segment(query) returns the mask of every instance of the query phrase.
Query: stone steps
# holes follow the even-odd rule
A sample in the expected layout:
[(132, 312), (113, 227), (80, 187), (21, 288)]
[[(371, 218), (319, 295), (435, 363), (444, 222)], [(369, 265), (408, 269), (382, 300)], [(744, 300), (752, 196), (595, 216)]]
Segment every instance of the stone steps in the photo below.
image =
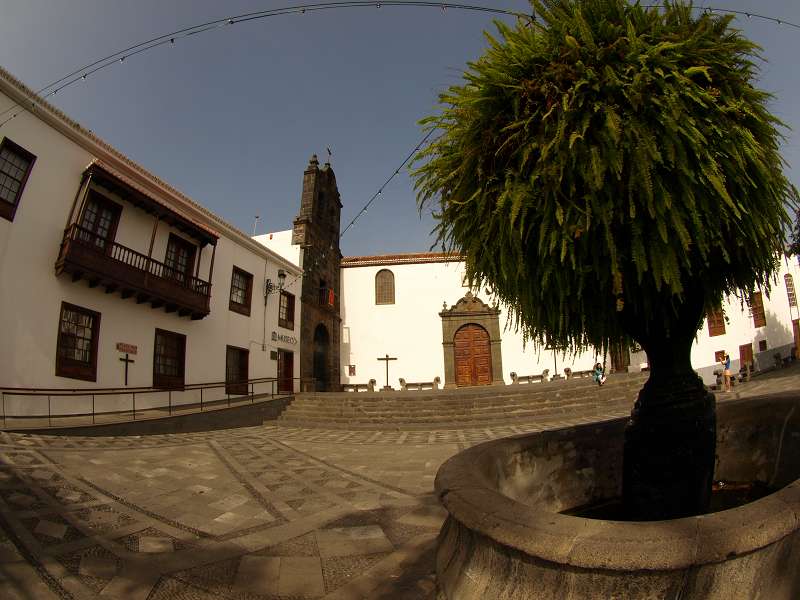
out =
[(331, 394), (297, 394), (295, 403), (322, 408), (334, 406), (389, 407), (396, 408), (407, 407), (411, 409), (430, 407), (445, 408), (468, 405), (507, 405), (514, 402), (530, 402), (540, 399), (545, 401), (555, 398), (569, 398), (585, 395), (596, 396), (611, 393), (615, 390), (640, 390), (644, 380), (626, 382), (615, 385), (606, 385), (601, 388), (595, 385), (584, 385), (572, 388), (551, 389), (521, 393), (504, 393), (487, 388), (485, 394), (451, 398), (433, 397), (414, 397), (410, 394), (405, 397), (364, 397), (360, 395), (350, 394), (343, 397)]
[(637, 394), (647, 377), (638, 375), (610, 377), (606, 385), (601, 388), (588, 379), (521, 386), (497, 386), (433, 392), (411, 392), (382, 394), (354, 393), (299, 394), (279, 419), (282, 425), (307, 428), (424, 430), (429, 429), (463, 429), (507, 426), (561, 420), (568, 416), (589, 416), (630, 411)]
[[(535, 418), (525, 418), (516, 416), (504, 418), (500, 417), (468, 420), (448, 420), (435, 423), (428, 421), (419, 423), (409, 422), (389, 422), (385, 420), (376, 420), (376, 422), (347, 420), (343, 421), (299, 420), (291, 419), (281, 420), (282, 426), (312, 429), (376, 430), (422, 431), (429, 430), (465, 430), (515, 426), (535, 424), (544, 424), (556, 422), (575, 416), (575, 411), (566, 411), (562, 413), (541, 415)], [(601, 410), (585, 410), (580, 412), (581, 416), (589, 417), (604, 414), (617, 414), (624, 415), (629, 413), (633, 403), (625, 402), (606, 406)]]
[(512, 416), (536, 415), (553, 413), (570, 412), (580, 409), (590, 409), (594, 407), (602, 407), (623, 402), (633, 402), (633, 396), (621, 396), (602, 401), (590, 401), (563, 403), (552, 406), (502, 408), (491, 410), (471, 411), (467, 410), (456, 412), (396, 413), (387, 412), (375, 413), (356, 411), (331, 412), (321, 413), (311, 410), (299, 410), (286, 411), (280, 419), (284, 420), (290, 418), (314, 418), (332, 420), (359, 420), (416, 421), (444, 421), (455, 418), (462, 418), (481, 419), (495, 415)]
[(390, 407), (372, 408), (357, 406), (332, 406), (322, 407), (299, 404), (291, 406), (284, 414), (291, 415), (307, 414), (322, 417), (354, 416), (395, 417), (450, 416), (458, 414), (472, 414), (476, 415), (493, 414), (498, 412), (509, 413), (529, 411), (556, 410), (560, 408), (584, 405), (599, 405), (618, 400), (631, 398), (635, 394), (629, 393), (616, 393), (612, 395), (599, 396), (584, 396), (551, 400), (533, 403), (518, 402), (505, 404), (479, 405), (463, 405), (455, 407), (422, 407), (418, 408), (398, 407)]

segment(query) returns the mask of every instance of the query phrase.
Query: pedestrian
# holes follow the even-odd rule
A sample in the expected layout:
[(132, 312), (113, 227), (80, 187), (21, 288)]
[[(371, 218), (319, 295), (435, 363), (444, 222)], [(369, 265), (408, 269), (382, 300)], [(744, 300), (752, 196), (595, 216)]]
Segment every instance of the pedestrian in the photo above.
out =
[(602, 365), (599, 362), (595, 364), (594, 369), (592, 376), (593, 380), (601, 386), (605, 383), (606, 379)]
[(731, 392), (731, 360), (729, 354), (726, 353), (725, 355), (723, 376), (724, 380), (724, 388), (725, 392)]

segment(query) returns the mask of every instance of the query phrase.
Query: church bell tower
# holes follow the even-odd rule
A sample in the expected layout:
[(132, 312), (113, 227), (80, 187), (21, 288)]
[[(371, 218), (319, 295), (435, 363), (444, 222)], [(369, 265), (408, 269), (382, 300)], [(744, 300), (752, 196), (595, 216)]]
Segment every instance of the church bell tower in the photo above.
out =
[(313, 378), (316, 391), (340, 391), (340, 267), (341, 257), (339, 241), (341, 203), (334, 173), (329, 163), (320, 168), (317, 156), (313, 155), (304, 173), (300, 211), (293, 223), (292, 243), (301, 246), (301, 265), (304, 270), (301, 297), (300, 376), (305, 382)]

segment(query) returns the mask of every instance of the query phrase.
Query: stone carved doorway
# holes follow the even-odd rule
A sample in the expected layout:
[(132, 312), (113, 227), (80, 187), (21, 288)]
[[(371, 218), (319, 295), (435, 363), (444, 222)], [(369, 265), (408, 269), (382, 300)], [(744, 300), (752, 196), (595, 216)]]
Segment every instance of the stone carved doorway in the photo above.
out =
[(500, 309), (488, 305), (470, 292), (448, 309), (446, 302), (439, 315), (442, 319), (444, 361), (445, 371), (445, 388), (474, 385), (503, 384), (500, 328), (499, 323)]
[(454, 346), (456, 381), (458, 387), (466, 386), (487, 385), (491, 383), (491, 351), (489, 333), (482, 327), (475, 324), (469, 324), (461, 327), (456, 333), (454, 339)]

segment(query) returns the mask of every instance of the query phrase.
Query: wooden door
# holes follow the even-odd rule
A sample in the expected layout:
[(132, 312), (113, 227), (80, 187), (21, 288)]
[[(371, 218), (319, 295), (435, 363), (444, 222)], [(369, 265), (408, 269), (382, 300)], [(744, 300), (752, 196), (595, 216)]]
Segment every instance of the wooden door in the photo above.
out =
[(165, 276), (182, 283), (187, 283), (191, 281), (195, 257), (195, 246), (182, 238), (170, 233), (164, 264), (166, 268)]
[(752, 368), (754, 363), (753, 358), (753, 350), (752, 343), (747, 344), (739, 346), (740, 367), (742, 367), (746, 364), (750, 364)]
[(474, 324), (470, 324), (462, 327), (457, 331), (454, 340), (456, 382), (457, 386), (464, 386), (487, 385), (492, 382), (491, 349), (489, 334), (484, 328)]
[(293, 352), (282, 350), (278, 350), (278, 392), (293, 392)]
[(800, 319), (795, 319), (791, 322), (793, 323), (793, 327), (795, 358), (800, 358)]
[(231, 346), (227, 346), (226, 351), (226, 393), (232, 395), (247, 395), (249, 392), (248, 382), (249, 376), (249, 351), (244, 349)]
[(80, 239), (98, 249), (109, 253), (114, 240), (122, 209), (119, 205), (91, 191), (80, 221)]

